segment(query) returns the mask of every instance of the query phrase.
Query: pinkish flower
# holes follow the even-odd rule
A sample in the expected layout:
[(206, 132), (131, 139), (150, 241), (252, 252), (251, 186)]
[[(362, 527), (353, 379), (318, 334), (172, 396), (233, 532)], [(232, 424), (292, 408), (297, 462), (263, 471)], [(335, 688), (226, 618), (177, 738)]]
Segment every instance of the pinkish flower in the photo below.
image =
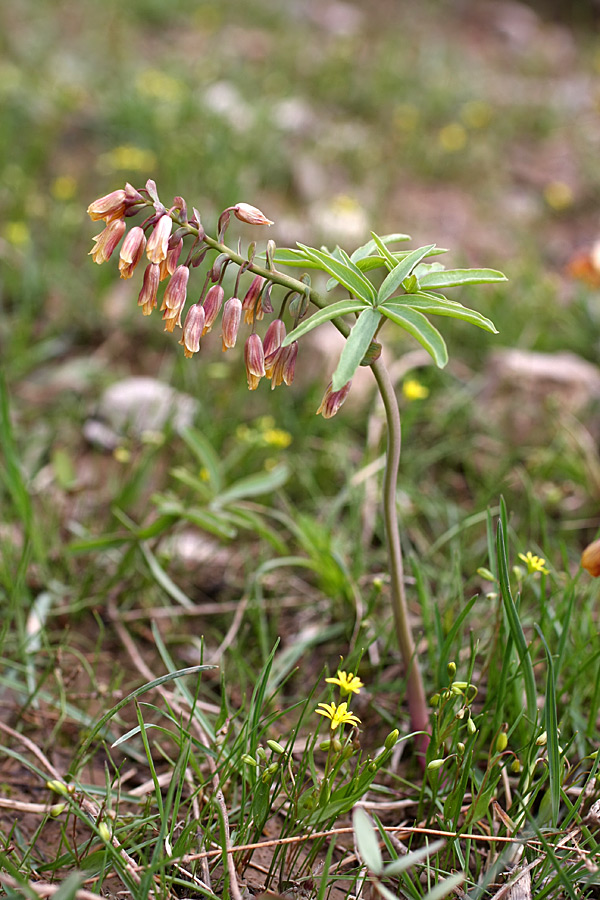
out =
[(110, 221), (100, 234), (93, 238), (96, 246), (92, 249), (88, 255), (92, 255), (94, 262), (101, 264), (109, 259), (115, 249), (120, 241), (126, 229), (125, 222), (121, 219), (115, 219)]
[(261, 378), (265, 375), (263, 346), (259, 336), (255, 333), (251, 333), (247, 339), (244, 352), (248, 386), (250, 390), (255, 390), (257, 387)]
[(325, 394), (316, 414), (322, 414), (324, 418), (330, 418), (335, 415), (345, 400), (349, 392), (352, 383), (350, 379), (339, 391), (332, 391), (332, 383), (330, 382), (326, 390)]
[(268, 327), (263, 340), (263, 346), (265, 358), (265, 369), (267, 377), (270, 377), (272, 368), (276, 354), (277, 354), (286, 335), (285, 323), (280, 319), (276, 319), (272, 321)]
[(156, 264), (149, 264), (146, 268), (144, 274), (142, 287), (138, 299), (138, 305), (142, 306), (143, 315), (150, 315), (153, 309), (157, 304), (157, 292), (159, 284), (159, 266)]
[(190, 271), (186, 265), (177, 267), (166, 287), (163, 298), (161, 309), (165, 311), (170, 310), (171, 314), (164, 318), (171, 317), (179, 312), (185, 304), (187, 293), (187, 287)]
[(167, 254), (164, 260), (160, 264), (161, 269), (160, 274), (162, 281), (174, 273), (183, 247), (183, 240), (181, 237), (173, 246), (168, 248)]
[(258, 311), (257, 304), (266, 279), (261, 276), (256, 276), (253, 280), (246, 294), (242, 303), (242, 308), (244, 312), (244, 322), (247, 324), (252, 324), (255, 318), (262, 319), (263, 313)]
[(87, 212), (93, 221), (101, 220), (105, 220), (107, 224), (112, 221), (123, 217), (126, 210), (126, 190), (120, 189), (112, 192), (96, 200), (88, 206)]
[(235, 347), (238, 332), (241, 320), (242, 304), (238, 297), (233, 297), (226, 302), (223, 309), (222, 322), (222, 348), (223, 352), (234, 347)]
[(194, 304), (189, 308), (183, 327), (183, 334), (179, 343), (183, 345), (184, 349), (184, 353), (187, 358), (191, 358), (200, 348), (200, 340), (203, 333), (205, 318), (205, 309), (199, 304)]
[[(271, 388), (273, 389), (284, 382), (289, 386), (293, 381), (295, 370), (295, 365), (298, 349), (298, 342), (296, 341), (290, 345), (277, 351), (270, 362), (271, 376)], [(265, 360), (265, 368), (267, 368), (267, 360)]]
[(223, 301), (224, 295), (224, 291), (221, 285), (213, 285), (208, 291), (203, 304), (205, 315), (205, 320), (202, 334), (209, 333), (220, 311)]
[(124, 240), (120, 253), (119, 265), (120, 277), (124, 279), (131, 278), (144, 252), (146, 245), (146, 240), (143, 228), (136, 226), (129, 231)]
[(171, 218), (168, 214), (164, 214), (159, 218), (147, 243), (146, 251), (148, 259), (153, 263), (160, 263), (166, 258), (168, 251), (168, 245), (172, 227), (172, 222)]
[(270, 225), (274, 224), (273, 221), (266, 218), (262, 212), (255, 207), (245, 203), (237, 203), (232, 209), (235, 215), (239, 220), (252, 225)]

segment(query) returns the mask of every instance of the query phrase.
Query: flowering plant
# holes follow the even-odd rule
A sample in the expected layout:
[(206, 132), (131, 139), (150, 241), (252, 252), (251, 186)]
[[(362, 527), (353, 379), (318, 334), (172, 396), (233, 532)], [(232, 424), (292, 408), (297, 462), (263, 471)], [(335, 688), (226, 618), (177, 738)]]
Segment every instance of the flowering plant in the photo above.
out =
[[(144, 315), (150, 315), (157, 306), (160, 283), (166, 282), (160, 306), (166, 332), (181, 329), (180, 342), (187, 358), (195, 355), (221, 315), (221, 337), (223, 352), (235, 347), (242, 323), (250, 328), (243, 347), (248, 388), (254, 391), (265, 377), (273, 387), (293, 382), (301, 337), (325, 322), (332, 322), (347, 340), (317, 413), (329, 418), (336, 414), (348, 394), (358, 366), (371, 366), (386, 412), (388, 435), (383, 501), (395, 627), (407, 675), (407, 691), (413, 730), (428, 733), (428, 711), (407, 613), (396, 505), (396, 487), (401, 440), (399, 411), (394, 389), (381, 357), (382, 345), (377, 339), (387, 321), (397, 325), (422, 344), (440, 368), (449, 361), (445, 341), (426, 315), (451, 316), (495, 333), (494, 323), (478, 312), (446, 298), (440, 291), (460, 285), (506, 281), (504, 274), (490, 269), (445, 269), (441, 262), (428, 260), (444, 252), (432, 243), (412, 251), (397, 251), (389, 248), (410, 238), (404, 234), (375, 235), (349, 256), (343, 249), (314, 248), (300, 243), (293, 249), (278, 249), (270, 239), (262, 256), (257, 255), (255, 242), (250, 244), (245, 255), (223, 242), (232, 216), (253, 226), (274, 224), (258, 208), (242, 202), (226, 208), (219, 217), (216, 238), (206, 233), (196, 208), (190, 215), (183, 197), (175, 197), (169, 209), (160, 201), (155, 183), (151, 179), (139, 190), (129, 184), (93, 202), (87, 210), (93, 220), (105, 220), (105, 229), (94, 239), (93, 260), (99, 264), (109, 260), (122, 240), (118, 267), (122, 278), (131, 278), (145, 254), (147, 260), (138, 301)], [(312, 287), (310, 270), (327, 274), (327, 291), (340, 286), (348, 296), (333, 302)], [(186, 309), (191, 271), (206, 262), (206, 272), (199, 299)], [(238, 267), (233, 294), (225, 300), (224, 275), (231, 265)], [(258, 323), (275, 312), (275, 288), (282, 288), (279, 309), (261, 337)], [(298, 280), (276, 267), (298, 267), (305, 271)], [(144, 220), (126, 233), (126, 219), (145, 214)], [(253, 278), (244, 291), (240, 290), (242, 277), (247, 274)], [(352, 327), (346, 320), (353, 315)]]

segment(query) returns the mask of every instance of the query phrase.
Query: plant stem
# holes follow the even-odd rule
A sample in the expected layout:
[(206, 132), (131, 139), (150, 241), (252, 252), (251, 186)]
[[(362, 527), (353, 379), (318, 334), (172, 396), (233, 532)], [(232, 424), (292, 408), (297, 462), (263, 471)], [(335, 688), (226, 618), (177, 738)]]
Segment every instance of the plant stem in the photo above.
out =
[[(399, 408), (394, 388), (384, 363), (380, 358), (371, 365), (384, 406), (387, 423), (387, 439), (386, 462), (383, 497), (384, 524), (388, 553), (391, 585), (391, 595), (396, 634), (402, 659), (406, 670), (408, 703), (412, 730), (421, 733), (417, 739), (422, 764), (429, 741), (429, 715), (421, 672), (416, 654), (415, 644), (409, 622), (404, 582), (403, 561), (396, 504), (398, 472), (401, 448), (401, 424)], [(289, 289), (308, 293), (312, 303), (320, 309), (328, 304), (317, 292), (291, 276), (253, 264), (247, 269)], [(240, 255), (224, 244), (204, 235), (203, 241), (220, 253), (225, 253), (239, 265), (247, 261)], [(348, 337), (349, 329), (343, 319), (333, 319), (333, 323), (344, 336)]]
[(404, 582), (403, 561), (397, 513), (397, 485), (401, 446), (401, 422), (397, 398), (388, 372), (381, 358), (371, 365), (384, 406), (387, 424), (387, 442), (383, 500), (384, 523), (389, 562), (392, 605), (396, 632), (402, 659), (406, 668), (408, 704), (412, 730), (423, 732), (416, 741), (419, 749), (423, 755), (429, 742), (429, 715), (422, 678), (413, 637), (409, 622)]

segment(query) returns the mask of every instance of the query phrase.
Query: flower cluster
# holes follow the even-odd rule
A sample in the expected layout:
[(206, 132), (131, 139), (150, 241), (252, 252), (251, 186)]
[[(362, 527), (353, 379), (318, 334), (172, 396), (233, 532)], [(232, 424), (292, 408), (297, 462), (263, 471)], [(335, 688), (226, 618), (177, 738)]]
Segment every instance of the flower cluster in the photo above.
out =
[[(274, 224), (259, 209), (246, 203), (239, 203), (224, 210), (218, 221), (218, 241), (206, 236), (197, 209), (189, 217), (184, 199), (177, 196), (168, 210), (161, 202), (154, 182), (150, 179), (140, 191), (129, 184), (93, 202), (87, 209), (93, 221), (104, 220), (105, 228), (94, 239), (95, 245), (90, 254), (95, 262), (100, 264), (109, 260), (120, 244), (118, 268), (122, 279), (131, 279), (142, 260), (146, 260), (138, 302), (143, 314), (148, 317), (158, 306), (167, 333), (181, 328), (180, 344), (186, 357), (190, 358), (200, 351), (202, 338), (210, 332), (220, 316), (222, 351), (235, 348), (241, 324), (251, 326), (245, 342), (244, 356), (248, 388), (255, 391), (263, 377), (271, 381), (271, 388), (284, 384), (290, 386), (294, 379), (298, 349), (298, 341), (285, 343), (287, 334), (284, 315), (290, 316), (294, 329), (307, 309), (297, 291), (288, 290), (282, 301), (279, 314), (270, 322), (262, 338), (257, 331), (257, 323), (275, 311), (270, 296), (278, 275), (273, 265), (274, 243), (270, 240), (267, 251), (267, 269), (260, 269), (254, 264), (255, 244), (250, 245), (247, 260), (225, 246), (223, 240), (232, 214), (240, 221), (253, 225), (269, 225)], [(203, 263), (210, 250), (218, 254), (208, 269), (199, 299), (186, 308), (191, 270)], [(335, 393), (329, 385), (318, 411), (326, 418), (333, 416), (344, 402), (350, 388), (350, 381)], [(233, 295), (226, 299), (223, 281), (227, 268), (232, 262), (239, 267)], [(126, 219), (144, 212), (146, 219), (127, 231)], [(240, 290), (241, 278), (246, 272), (254, 276), (244, 293)], [(162, 282), (166, 283), (159, 307), (159, 289)], [(189, 244), (187, 256), (182, 257), (186, 238)]]
[[(355, 726), (360, 725), (360, 719), (349, 710), (349, 699), (339, 703), (319, 703), (316, 712), (330, 720), (330, 730), (332, 734), (341, 726), (348, 724)], [(335, 677), (325, 678), (326, 682), (337, 685), (340, 690), (340, 697), (350, 697), (354, 694), (358, 694), (363, 686), (363, 682), (355, 675), (342, 670), (338, 670)]]

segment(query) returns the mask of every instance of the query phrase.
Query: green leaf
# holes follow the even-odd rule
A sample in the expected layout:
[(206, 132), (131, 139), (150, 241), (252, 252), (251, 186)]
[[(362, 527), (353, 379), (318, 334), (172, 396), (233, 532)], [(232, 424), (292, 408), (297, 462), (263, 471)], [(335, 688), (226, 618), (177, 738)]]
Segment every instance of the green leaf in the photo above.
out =
[(298, 247), (313, 261), (320, 263), (320, 267), (331, 275), (352, 294), (363, 299), (367, 303), (373, 306), (376, 296), (374, 287), (362, 273), (358, 267), (347, 256), (348, 262), (342, 262), (329, 252), (320, 251), (302, 244), (298, 243)]
[(370, 872), (376, 875), (381, 875), (383, 871), (383, 861), (379, 843), (378, 835), (370, 817), (362, 807), (355, 807), (353, 814), (353, 826), (355, 838), (358, 850), (363, 863), (368, 868)]
[(288, 480), (290, 472), (288, 466), (282, 463), (278, 465), (270, 471), (253, 475), (240, 479), (215, 498), (212, 505), (218, 507), (245, 498), (259, 496), (277, 490)]
[(351, 313), (355, 313), (364, 309), (366, 304), (363, 300), (353, 299), (348, 299), (339, 301), (319, 310), (310, 317), (301, 323), (292, 331), (288, 333), (282, 344), (283, 347), (287, 346), (313, 329), (326, 322), (338, 317)]
[(427, 319), (422, 313), (408, 307), (394, 305), (393, 309), (382, 305), (379, 309), (386, 317), (415, 337), (430, 354), (438, 367), (442, 368), (448, 363), (448, 355), (445, 343), (440, 333)]
[(302, 251), (291, 248), (277, 248), (275, 254), (274, 261), (280, 265), (302, 268), (321, 269), (321, 265), (317, 262), (308, 257)]
[(465, 874), (462, 872), (455, 872), (447, 878), (437, 883), (423, 898), (423, 900), (440, 900), (446, 896), (457, 887), (459, 887), (465, 880)]
[(196, 429), (185, 427), (180, 432), (181, 436), (189, 448), (194, 454), (199, 462), (206, 470), (210, 485), (215, 492), (221, 491), (222, 485), (222, 469), (220, 457), (206, 437), (201, 432)]
[(459, 269), (430, 272), (420, 277), (420, 282), (422, 287), (431, 289), (453, 287), (467, 284), (490, 283), (496, 283), (505, 282), (508, 280), (504, 274), (496, 270), (483, 268), (481, 269), (474, 268), (472, 269)]
[(332, 378), (332, 391), (339, 390), (351, 379), (366, 353), (382, 318), (381, 314), (371, 307), (365, 307), (353, 327), (345, 343), (337, 366)]
[(436, 853), (443, 847), (445, 842), (442, 840), (438, 840), (430, 844), (408, 853), (386, 865), (385, 866), (382, 874), (386, 877), (396, 876), (407, 870), (413, 866), (421, 863), (431, 855)]
[(380, 311), (383, 307), (395, 309), (399, 307), (400, 309), (408, 307), (426, 313), (456, 318), (475, 325), (489, 332), (497, 334), (498, 332), (492, 321), (476, 311), (466, 307), (461, 304), (436, 295), (431, 295), (420, 291), (413, 294), (405, 295), (395, 298), (391, 298), (379, 307)]
[(521, 665), (524, 682), (528, 717), (531, 723), (535, 723), (537, 719), (537, 701), (535, 680), (532, 663), (527, 644), (510, 588), (506, 542), (502, 516), (498, 522), (496, 540), (496, 546), (499, 584), (511, 635), (513, 639)]
[(411, 252), (392, 269), (381, 285), (377, 297), (377, 303), (380, 304), (390, 297), (399, 287), (412, 270), (436, 245), (429, 245), (417, 249)]
[(560, 810), (561, 790), (561, 765), (560, 750), (558, 742), (558, 722), (556, 700), (556, 686), (552, 656), (542, 632), (536, 622), (535, 628), (544, 646), (547, 660), (547, 668), (546, 691), (544, 709), (544, 725), (547, 736), (547, 752), (551, 805), (551, 827), (556, 829)]
[(382, 257), (387, 264), (388, 269), (391, 271), (399, 262), (394, 256), (392, 252), (388, 249), (384, 241), (375, 233), (371, 232), (374, 242)]
[(376, 240), (385, 246), (390, 243), (412, 240), (409, 235), (401, 233), (393, 233), (381, 236), (377, 236), (372, 232), (373, 239), (356, 249), (351, 255), (351, 259), (355, 263), (373, 254), (379, 245)]
[[(384, 259), (380, 254), (368, 256), (360, 259), (356, 263), (361, 272), (367, 272), (377, 268), (383, 268), (386, 264)], [(412, 251), (401, 251), (391, 253), (395, 260), (394, 265), (405, 259)], [(434, 246), (426, 255), (426, 258), (448, 252), (446, 249)], [(417, 274), (421, 264), (416, 267)], [(438, 264), (442, 270), (443, 265)]]

